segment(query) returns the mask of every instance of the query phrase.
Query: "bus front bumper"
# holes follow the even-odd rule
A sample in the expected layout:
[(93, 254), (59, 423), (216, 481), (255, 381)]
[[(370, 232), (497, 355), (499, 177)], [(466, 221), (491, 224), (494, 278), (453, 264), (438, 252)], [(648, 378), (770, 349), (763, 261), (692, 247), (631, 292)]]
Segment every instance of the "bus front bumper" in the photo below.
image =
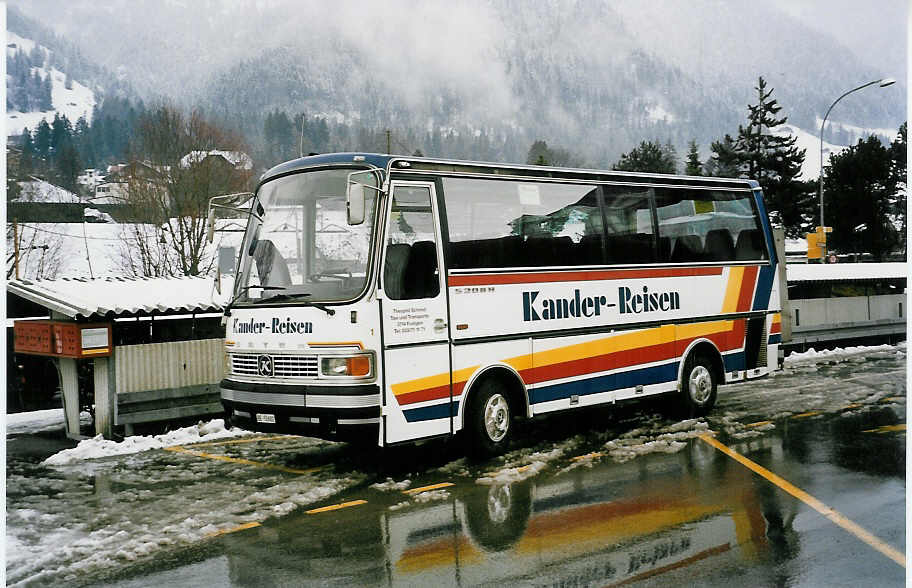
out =
[(379, 385), (373, 384), (324, 386), (314, 385), (290, 385), (242, 382), (225, 379), (220, 384), (221, 400), (231, 424), (251, 431), (300, 434), (329, 439), (340, 439), (376, 435), (379, 428), (381, 411), (381, 399)]

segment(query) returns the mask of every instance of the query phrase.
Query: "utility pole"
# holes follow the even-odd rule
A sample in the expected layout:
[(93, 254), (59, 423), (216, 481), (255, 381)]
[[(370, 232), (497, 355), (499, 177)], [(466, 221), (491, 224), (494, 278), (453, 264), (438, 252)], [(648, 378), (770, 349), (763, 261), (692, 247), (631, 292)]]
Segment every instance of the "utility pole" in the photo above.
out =
[(390, 128), (385, 130), (387, 145), (386, 152), (387, 154), (391, 154), (391, 132)]
[(14, 246), (14, 257), (15, 277), (16, 281), (20, 279), (19, 268), (19, 248), (18, 229), (18, 225), (17, 220), (15, 217), (13, 220)]

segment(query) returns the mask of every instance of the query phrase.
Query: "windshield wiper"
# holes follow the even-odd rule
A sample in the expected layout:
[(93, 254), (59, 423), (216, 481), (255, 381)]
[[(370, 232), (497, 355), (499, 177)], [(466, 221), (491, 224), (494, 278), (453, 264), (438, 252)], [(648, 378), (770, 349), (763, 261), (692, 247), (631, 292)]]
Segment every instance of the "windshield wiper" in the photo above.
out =
[(287, 288), (283, 286), (264, 285), (250, 284), (251, 285), (244, 286), (230, 301), (224, 308), (224, 313), (226, 316), (230, 316), (230, 312), (235, 304), (241, 296), (248, 292), (249, 289), (254, 288), (260, 288), (264, 290), (284, 290)]
[[(252, 303), (257, 304), (285, 300), (290, 300), (308, 297), (313, 294), (307, 293), (292, 294), (286, 293), (281, 293), (267, 298), (263, 298)], [(306, 306), (311, 306), (319, 309), (325, 312), (330, 316), (334, 316), (336, 311), (320, 303), (303, 300), (299, 301)]]

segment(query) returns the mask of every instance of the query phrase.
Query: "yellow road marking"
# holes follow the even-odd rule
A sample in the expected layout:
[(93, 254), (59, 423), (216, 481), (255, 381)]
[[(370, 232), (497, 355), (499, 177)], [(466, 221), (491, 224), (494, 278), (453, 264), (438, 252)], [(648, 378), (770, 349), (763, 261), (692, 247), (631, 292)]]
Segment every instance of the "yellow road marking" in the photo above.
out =
[(857, 403), (854, 403), (847, 405), (841, 410), (848, 410), (852, 409), (859, 408), (863, 405)]
[(240, 531), (260, 526), (260, 522), (249, 522), (251, 523), (246, 523), (233, 528), (219, 530), (208, 534), (206, 537), (211, 538)]
[(866, 430), (861, 432), (868, 433), (885, 433), (901, 431), (906, 431), (906, 424), (898, 424), (896, 425), (888, 425), (879, 427), (874, 429)]
[(765, 426), (773, 423), (771, 422), (773, 421), (761, 421), (757, 422), (745, 425), (745, 427), (749, 427), (751, 428)]
[(893, 402), (899, 402), (904, 400), (904, 397), (886, 397), (882, 399), (878, 402), (884, 403)]
[(903, 567), (906, 567), (905, 555), (814, 497), (793, 485), (786, 480), (750, 460), (714, 439), (709, 433), (703, 433), (699, 438), (767, 480), (806, 504), (834, 523), (857, 537), (879, 552)]
[(815, 416), (822, 414), (820, 411), (810, 411), (808, 412), (792, 415), (791, 418), (796, 419), (801, 418), (805, 418)]
[(306, 511), (305, 510), (306, 514), (315, 514), (342, 509), (355, 506), (356, 506), (368, 503), (364, 500), (356, 500), (343, 503), (328, 506), (319, 508), (313, 509)]
[(444, 482), (437, 484), (421, 487), (405, 490), (404, 493), (411, 495), (416, 494), (427, 491), (448, 487), (455, 485), (449, 482)]
[(189, 449), (179, 446), (163, 448), (167, 451), (192, 455), (199, 457), (233, 463), (237, 463), (257, 467), (274, 470), (297, 474), (307, 474), (315, 472), (325, 468), (327, 466), (323, 466), (301, 470), (273, 464), (238, 458), (202, 452)]
[(586, 459), (591, 459), (599, 457), (603, 457), (605, 454), (602, 452), (593, 452), (591, 453), (571, 458), (571, 461), (580, 461)]
[(261, 441), (271, 441), (293, 438), (295, 436), (285, 435), (283, 436), (272, 436), (266, 437), (262, 436), (252, 437), (248, 437), (240, 439), (228, 439), (221, 441), (217, 441), (201, 443), (188, 443), (187, 445), (194, 447), (218, 446), (225, 445), (251, 443)]

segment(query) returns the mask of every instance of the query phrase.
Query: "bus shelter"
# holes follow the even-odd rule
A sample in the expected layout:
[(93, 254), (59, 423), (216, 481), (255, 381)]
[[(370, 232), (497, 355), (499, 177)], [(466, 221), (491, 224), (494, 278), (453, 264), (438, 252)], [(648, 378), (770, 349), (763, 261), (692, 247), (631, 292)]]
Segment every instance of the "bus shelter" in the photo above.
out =
[[(13, 350), (16, 354), (48, 357), (57, 369), (68, 437), (80, 438), (79, 420), (80, 402), (94, 406), (94, 432), (112, 438), (115, 427), (123, 426), (125, 434), (132, 434), (134, 424), (221, 413), (218, 384), (222, 376), (224, 347), (221, 312), (229, 297), (230, 285), (218, 292), (210, 279), (184, 276), (180, 278), (17, 280), (7, 281), (8, 309), (10, 316), (31, 316), (13, 320)], [(30, 309), (28, 313), (16, 312), (17, 307)]]

